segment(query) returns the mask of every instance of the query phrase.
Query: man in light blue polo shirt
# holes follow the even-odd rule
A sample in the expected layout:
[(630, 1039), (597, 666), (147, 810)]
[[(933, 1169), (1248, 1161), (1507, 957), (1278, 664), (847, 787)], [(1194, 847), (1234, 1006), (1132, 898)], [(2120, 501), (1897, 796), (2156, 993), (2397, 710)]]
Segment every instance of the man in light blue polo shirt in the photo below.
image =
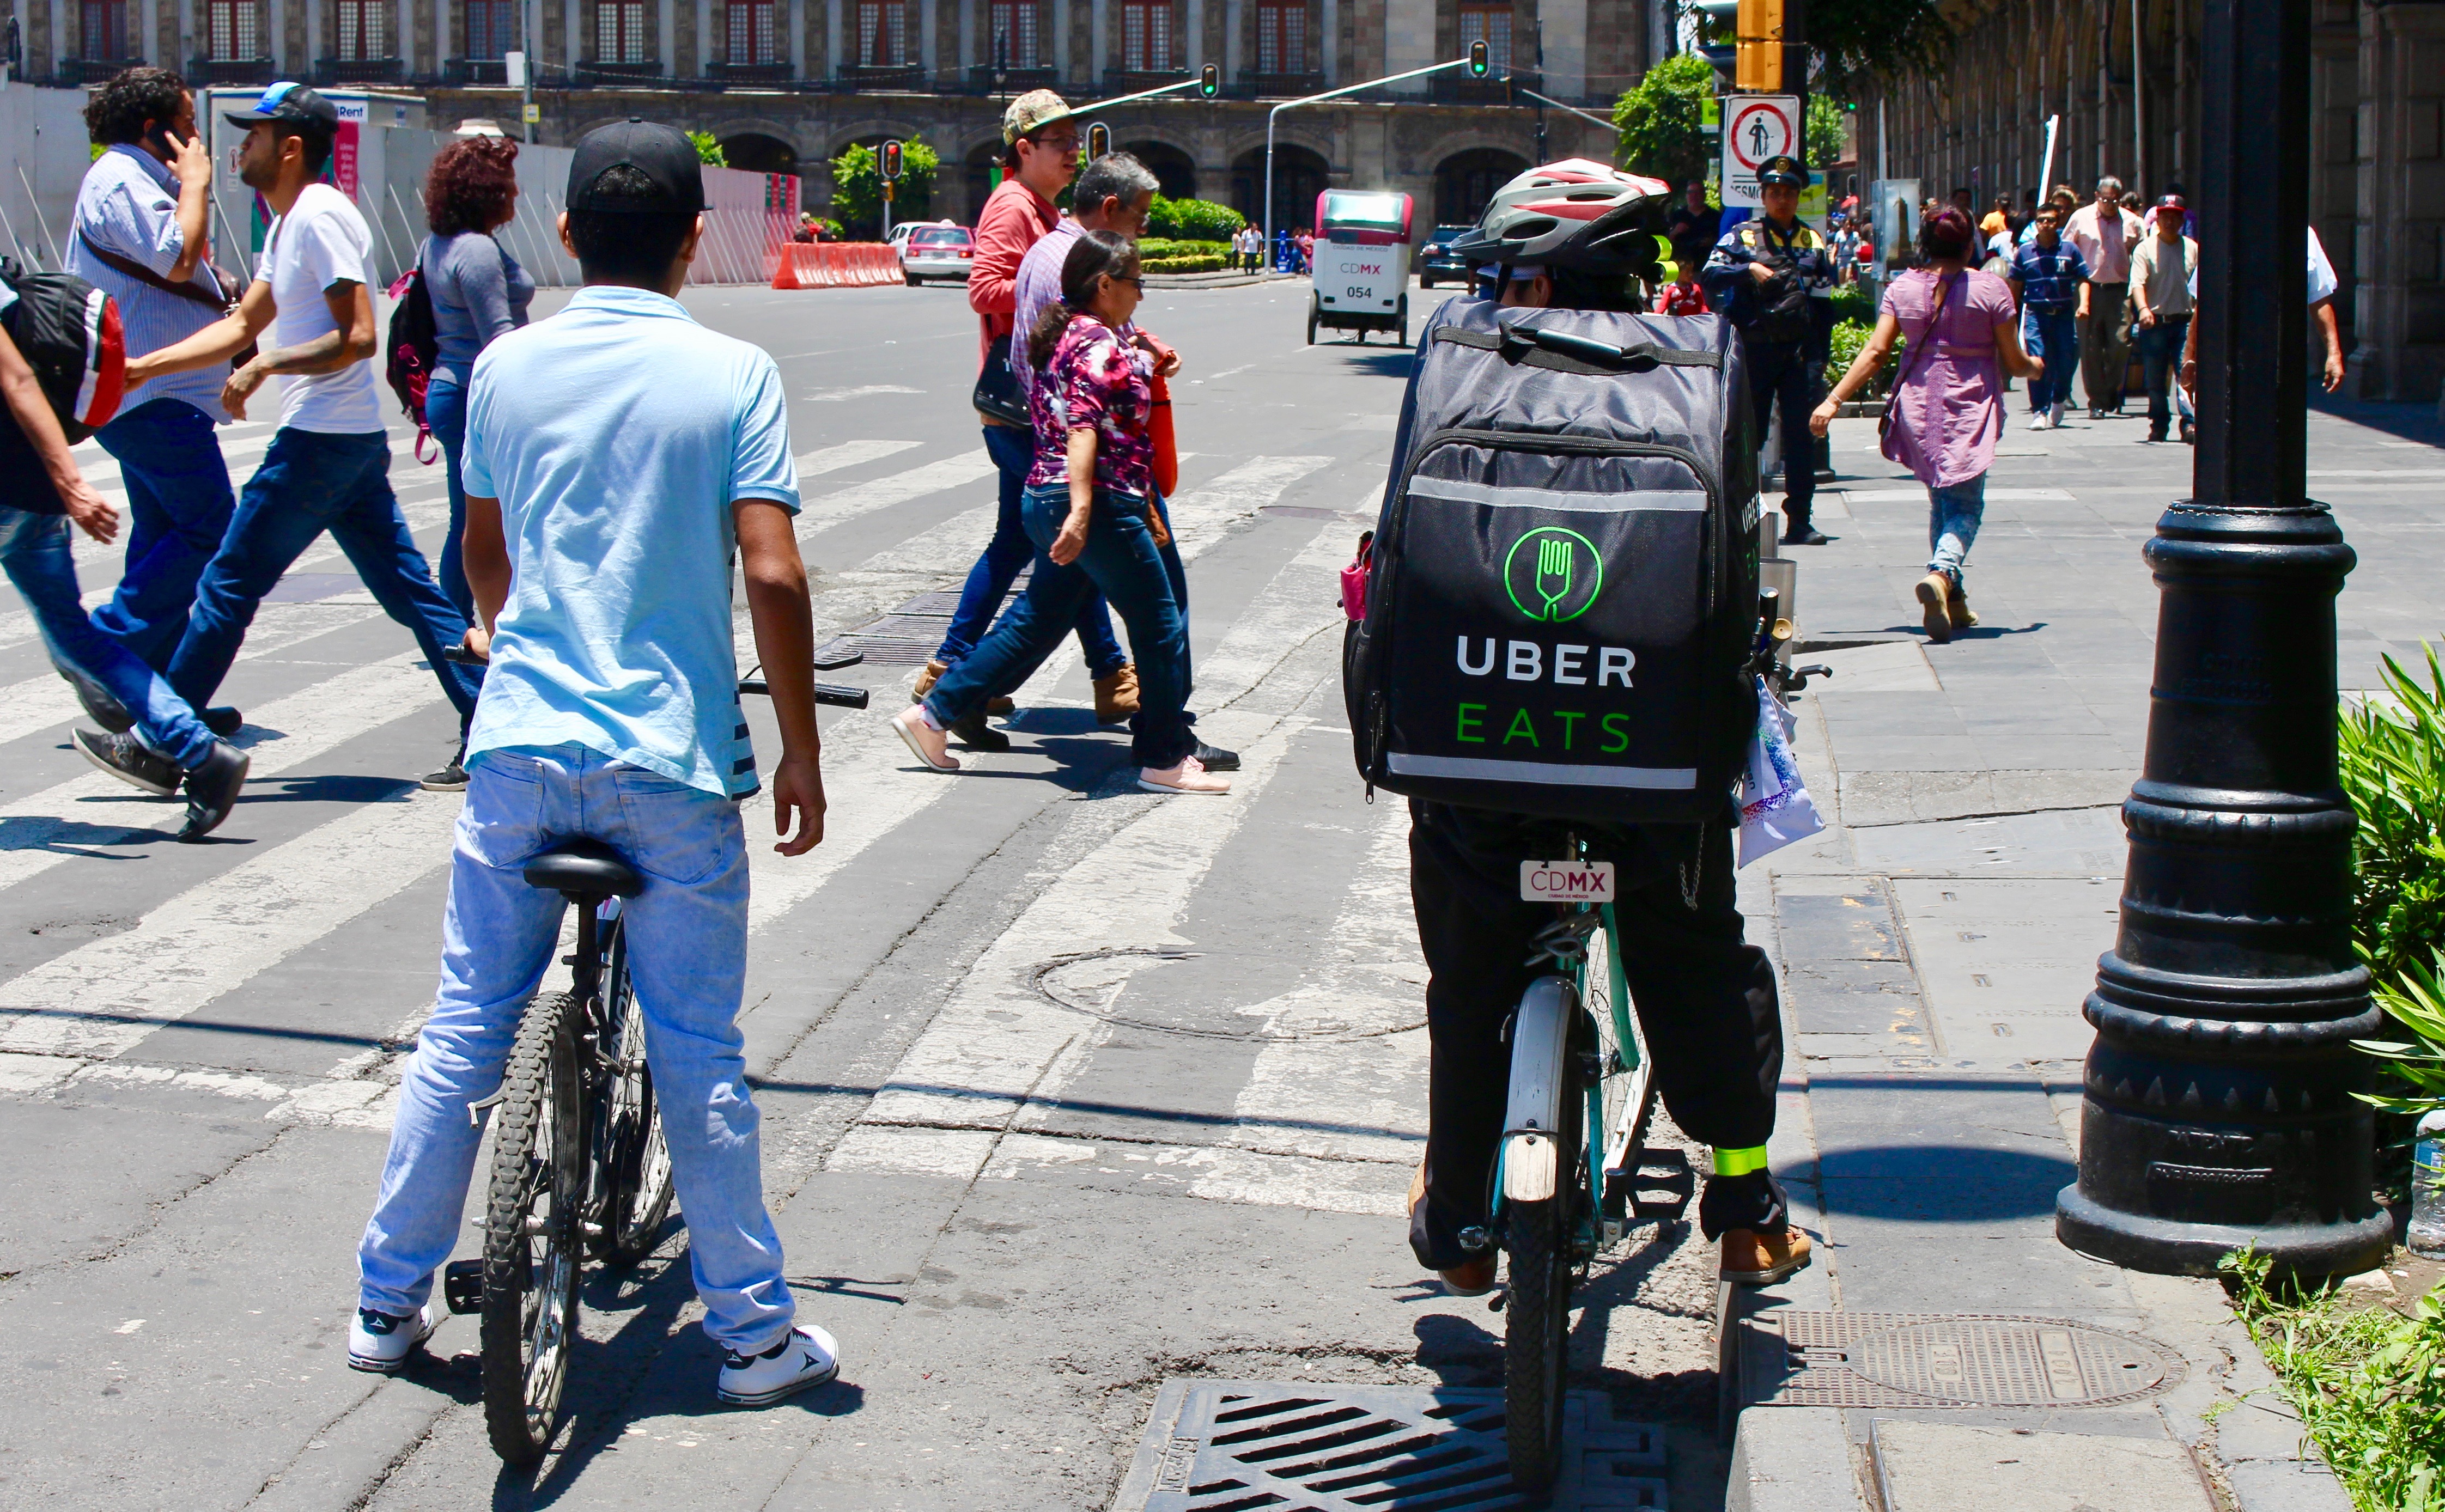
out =
[(361, 1247), (361, 1308), (348, 1335), (352, 1367), (389, 1373), (432, 1332), (431, 1282), (456, 1242), (479, 1137), (468, 1109), (498, 1086), (520, 1016), (556, 949), (563, 900), (523, 882), (522, 865), (551, 845), (583, 834), (609, 844), (646, 878), (623, 913), (630, 977), (647, 1024), (647, 1053), (709, 1336), (728, 1349), (716, 1389), (723, 1402), (758, 1407), (833, 1377), (837, 1345), (821, 1328), (796, 1323), (776, 1234), (761, 1197), (757, 1126), (736, 1020), (743, 987), (750, 881), (738, 801), (759, 786), (737, 700), (730, 577), (735, 549), (783, 744), (771, 781), (782, 855), (801, 855), (821, 840), (824, 810), (813, 700), (812, 610), (791, 516), (800, 508), (781, 381), (769, 354), (700, 327), (675, 300), (701, 233), (702, 177), (695, 149), (673, 129), (634, 121), (593, 131), (575, 149), (562, 229), (587, 284), (559, 315), (501, 336), (476, 359), (467, 402), (465, 569), (481, 622), (467, 642), (493, 658), (467, 745), (467, 800), (457, 829), (439, 1000), (405, 1071), (388, 1159)]

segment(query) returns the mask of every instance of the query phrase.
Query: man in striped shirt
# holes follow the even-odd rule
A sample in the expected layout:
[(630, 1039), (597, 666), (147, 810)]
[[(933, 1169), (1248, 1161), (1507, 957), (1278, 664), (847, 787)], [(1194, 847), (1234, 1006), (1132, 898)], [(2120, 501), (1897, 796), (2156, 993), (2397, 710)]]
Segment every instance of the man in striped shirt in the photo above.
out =
[[(83, 180), (67, 253), (67, 268), (117, 300), (130, 358), (175, 345), (220, 320), (232, 297), (209, 261), (208, 214), (212, 168), (209, 151), (196, 125), (193, 96), (175, 73), (140, 65), (121, 71), (90, 98), (84, 112), (92, 141), (103, 149)], [(200, 574), (219, 544), (234, 511), (234, 497), (215, 428), (231, 419), (219, 400), (226, 370), (200, 368), (156, 378), (134, 388), (96, 439), (120, 464), (132, 517), (124, 574), (111, 600), (92, 612), (93, 623), (158, 671), (166, 670), (185, 628)], [(88, 692), (88, 709), (114, 732), (129, 728), (125, 711), (96, 707)], [(221, 736), (236, 731), (230, 711), (206, 716)]]

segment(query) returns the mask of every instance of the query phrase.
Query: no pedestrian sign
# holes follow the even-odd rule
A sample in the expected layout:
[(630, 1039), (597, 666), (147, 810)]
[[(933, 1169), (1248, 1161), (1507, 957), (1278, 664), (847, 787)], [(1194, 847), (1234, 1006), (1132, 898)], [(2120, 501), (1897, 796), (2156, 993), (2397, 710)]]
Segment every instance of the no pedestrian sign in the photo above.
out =
[(1758, 168), (1765, 159), (1787, 153), (1798, 156), (1799, 98), (1786, 95), (1740, 95), (1723, 101), (1722, 155), (1722, 203), (1759, 206)]

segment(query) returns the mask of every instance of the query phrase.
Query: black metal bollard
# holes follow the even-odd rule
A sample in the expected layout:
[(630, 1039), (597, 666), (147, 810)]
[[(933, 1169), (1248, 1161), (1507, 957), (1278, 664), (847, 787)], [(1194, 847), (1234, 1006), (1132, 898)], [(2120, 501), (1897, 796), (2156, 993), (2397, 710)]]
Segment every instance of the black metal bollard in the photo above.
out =
[(2358, 1272), (2379, 1263), (2391, 1244), (2391, 1221), (2372, 1198), (2372, 1110), (2349, 1094), (2371, 1086), (2372, 1065), (2348, 1045), (2380, 1024), (2349, 935), (2354, 815), (2337, 782), (2334, 599), (2356, 558), (2325, 507), (2305, 498), (2305, 266), (2308, 16), (2306, 0), (2210, 0), (2204, 27), (2197, 498), (2170, 508), (2145, 551), (2161, 591), (2145, 771), (2123, 810), (2130, 844), (2119, 931), (2083, 1009), (2098, 1035), (2086, 1060), (2080, 1179), (2058, 1196), (2058, 1238), (2075, 1249), (2136, 1270), (2210, 1275), (2223, 1253), (2253, 1241), (2285, 1272), (2307, 1276)]

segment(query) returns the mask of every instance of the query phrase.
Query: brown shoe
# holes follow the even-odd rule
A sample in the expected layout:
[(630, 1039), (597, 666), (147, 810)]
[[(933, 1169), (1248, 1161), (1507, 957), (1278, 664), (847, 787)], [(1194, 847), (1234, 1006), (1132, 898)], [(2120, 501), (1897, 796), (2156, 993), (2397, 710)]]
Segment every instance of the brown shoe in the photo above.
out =
[(1805, 1234), (1794, 1227), (1786, 1227), (1780, 1235), (1763, 1236), (1746, 1228), (1726, 1230), (1722, 1239), (1720, 1278), (1738, 1285), (1762, 1286), (1778, 1283), (1810, 1264), (1813, 1245)]
[(913, 702), (924, 700), (937, 682), (949, 669), (948, 665), (937, 660), (929, 660), (917, 677), (912, 689), (911, 699)]
[(1947, 644), (1951, 638), (1952, 626), (1948, 614), (1947, 603), (1951, 588), (1950, 577), (1941, 572), (1931, 571), (1915, 585), (1915, 595), (1923, 609), (1923, 627), (1933, 644)]
[(1969, 607), (1965, 590), (1957, 586), (1950, 588), (1946, 600), (1947, 616), (1954, 632), (1977, 625), (1980, 622), (1978, 615)]
[(1094, 705), (1098, 722), (1108, 724), (1123, 722), (1139, 711), (1139, 685), (1134, 663), (1127, 663), (1110, 675), (1093, 681)]
[[(1484, 1296), (1493, 1289), (1497, 1277), (1499, 1256), (1490, 1253), (1465, 1261), (1460, 1266), (1436, 1272), (1448, 1295), (1458, 1297)], [(1426, 1200), (1426, 1169), (1423, 1159), (1414, 1171), (1409, 1193), (1409, 1206), (1414, 1225), (1418, 1210)]]
[(984, 711), (989, 717), (1006, 717), (1016, 712), (1015, 700), (1007, 696), (999, 696), (988, 700)]

